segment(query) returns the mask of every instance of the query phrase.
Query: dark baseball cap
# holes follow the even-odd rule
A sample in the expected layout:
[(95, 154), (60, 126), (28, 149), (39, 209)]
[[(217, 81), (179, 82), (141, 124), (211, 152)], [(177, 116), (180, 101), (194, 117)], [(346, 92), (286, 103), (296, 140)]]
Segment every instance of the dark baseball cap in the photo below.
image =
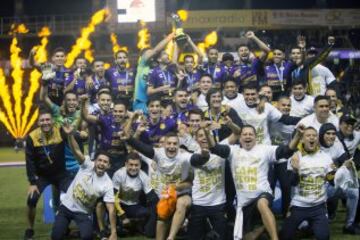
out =
[(342, 115), (340, 119), (340, 123), (344, 122), (348, 124), (351, 124), (352, 125), (356, 123), (357, 121), (352, 115), (348, 114), (343, 114), (345, 115)]
[(307, 50), (307, 54), (318, 54), (318, 51), (316, 47), (312, 46)]

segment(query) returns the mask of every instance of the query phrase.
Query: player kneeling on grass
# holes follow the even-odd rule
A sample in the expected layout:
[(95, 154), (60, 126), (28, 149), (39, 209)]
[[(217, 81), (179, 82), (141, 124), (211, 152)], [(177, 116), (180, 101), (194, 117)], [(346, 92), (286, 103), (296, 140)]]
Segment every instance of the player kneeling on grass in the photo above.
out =
[(299, 126), (294, 137), (286, 147), (286, 145), (274, 146), (270, 145), (256, 144), (256, 132), (253, 126), (249, 125), (244, 125), (241, 130), (239, 141), (239, 145), (229, 145), (216, 144), (213, 138), (208, 135), (208, 139), (211, 153), (215, 154), (230, 161), (230, 166), (234, 181), (237, 195), (237, 206), (236, 219), (234, 229), (234, 239), (238, 240), (243, 238), (243, 231), (246, 232), (252, 224), (252, 220), (257, 209), (261, 216), (262, 221), (271, 239), (274, 240), (278, 239), (275, 219), (270, 207), (273, 198), (272, 193), (268, 179), (268, 175), (270, 167), (275, 161), (284, 158), (289, 158), (293, 153), (300, 139), (302, 132), (303, 126)]
[(330, 239), (330, 235), (329, 222), (327, 217), (326, 200), (326, 182), (328, 174), (333, 171), (334, 164), (330, 156), (322, 151), (320, 150), (317, 131), (312, 127), (307, 127), (304, 132), (301, 142), (300, 149), (291, 159), (291, 168), (293, 171), (294, 183), (293, 196), (291, 201), (290, 214), (285, 220), (280, 234), (281, 240), (294, 239), (297, 228), (302, 221), (308, 221), (312, 229), (316, 239), (321, 240), (325, 240)]
[[(116, 171), (112, 179), (115, 191), (115, 205), (117, 213), (121, 220), (118, 224), (123, 226), (130, 224), (130, 219), (139, 220), (139, 223), (146, 223), (144, 224), (138, 224), (138, 229), (140, 232), (144, 232), (145, 236), (150, 237), (155, 236), (156, 218), (155, 206), (158, 200), (158, 197), (150, 185), (150, 180), (147, 174), (141, 170), (141, 162), (139, 154), (135, 152), (132, 152), (127, 155), (125, 166)], [(146, 194), (147, 206), (143, 206), (140, 202), (140, 196), (143, 192)]]
[(127, 141), (129, 145), (149, 158), (153, 159), (157, 164), (157, 169), (160, 180), (157, 187), (157, 192), (163, 192), (160, 202), (159, 201), (158, 214), (161, 216), (157, 222), (156, 239), (161, 240), (173, 240), (184, 222), (186, 212), (191, 205), (191, 197), (188, 195), (192, 185), (188, 181), (190, 174), (190, 164), (197, 164), (197, 162), (207, 161), (209, 157), (208, 152), (203, 152), (200, 154), (192, 154), (179, 150), (179, 139), (176, 133), (168, 133), (165, 138), (164, 147), (158, 148), (154, 148), (150, 145), (145, 144), (133, 138), (129, 138), (129, 133), (125, 133), (123, 139)]
[(53, 240), (64, 239), (70, 221), (72, 220), (76, 223), (80, 230), (80, 235), (81, 239), (88, 240), (93, 239), (93, 227), (92, 214), (95, 208), (96, 203), (99, 198), (103, 198), (109, 213), (109, 217), (111, 226), (111, 234), (109, 238), (111, 240), (117, 239), (115, 210), (114, 205), (114, 194), (112, 181), (106, 173), (106, 171), (110, 166), (110, 160), (108, 154), (99, 151), (93, 163), (88, 156), (84, 156), (79, 147), (74, 137), (73, 127), (66, 123), (63, 127), (64, 131), (68, 136), (68, 141), (74, 155), (80, 164), (80, 168), (68, 190), (56, 215), (55, 222), (53, 226), (51, 237)]

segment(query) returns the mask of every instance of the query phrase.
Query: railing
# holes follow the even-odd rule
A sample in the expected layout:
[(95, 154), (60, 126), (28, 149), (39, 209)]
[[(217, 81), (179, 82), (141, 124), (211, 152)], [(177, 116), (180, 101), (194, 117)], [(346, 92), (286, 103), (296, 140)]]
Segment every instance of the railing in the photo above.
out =
[(0, 35), (5, 36), (3, 35), (8, 35), (12, 24), (17, 23), (24, 23), (29, 30), (29, 34), (35, 34), (40, 31), (43, 26), (48, 26), (51, 30), (53, 34), (58, 35), (65, 35), (74, 33), (79, 31), (79, 29), (87, 24), (91, 16), (90, 14), (82, 15), (51, 15), (33, 16), (11, 17), (4, 17), (0, 18)]

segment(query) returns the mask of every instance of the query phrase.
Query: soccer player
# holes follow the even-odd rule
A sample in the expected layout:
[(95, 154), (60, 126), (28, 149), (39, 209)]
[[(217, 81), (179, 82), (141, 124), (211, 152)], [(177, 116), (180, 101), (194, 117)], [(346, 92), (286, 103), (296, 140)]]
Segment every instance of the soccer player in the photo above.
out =
[(201, 75), (201, 73), (199, 69), (195, 68), (195, 61), (194, 56), (190, 55), (185, 55), (184, 58), (184, 75), (185, 73), (184, 79), (178, 79), (180, 80), (179, 87), (182, 89), (184, 89), (190, 93), (194, 92), (194, 91), (198, 90), (199, 86), (199, 82)]
[(263, 112), (259, 112), (258, 108), (260, 100), (256, 83), (251, 83), (243, 87), (243, 92), (244, 102), (238, 106), (241, 120), (246, 124), (252, 125), (256, 129), (257, 135), (257, 143), (270, 144), (271, 142), (268, 124), (270, 122), (280, 122), (286, 125), (294, 125), (301, 119), (293, 116), (281, 114), (275, 107), (270, 104), (266, 102), (265, 103)]
[(273, 63), (265, 67), (265, 70), (266, 84), (271, 87), (272, 90), (274, 95), (274, 100), (276, 101), (281, 94), (281, 93), (285, 91), (286, 79), (286, 72), (289, 64), (285, 61), (285, 54), (283, 49), (277, 47), (273, 49)]
[[(144, 220), (144, 225), (141, 229), (145, 230), (145, 235), (151, 237), (155, 235), (156, 217), (156, 211), (154, 207), (158, 200), (158, 199), (154, 191), (150, 185), (150, 180), (147, 174), (141, 170), (141, 162), (139, 154), (132, 152), (127, 155), (125, 165), (126, 166), (116, 171), (112, 179), (115, 191), (115, 206), (120, 217), (122, 219), (122, 223), (129, 222), (129, 218), (141, 219)], [(140, 196), (143, 192), (146, 196), (148, 208), (140, 203)]]
[(329, 35), (327, 45), (322, 51), (319, 55), (304, 60), (304, 51), (305, 45), (301, 42), (298, 46), (291, 49), (291, 56), (293, 63), (293, 67), (289, 74), (292, 77), (289, 77), (288, 85), (291, 86), (293, 81), (297, 80), (304, 81), (307, 85), (307, 91), (310, 95), (317, 96), (320, 92), (320, 85), (312, 81), (311, 71), (315, 66), (321, 62), (327, 57), (335, 43), (335, 38)]
[(331, 123), (335, 126), (338, 126), (339, 120), (335, 115), (331, 113), (330, 108), (330, 101), (328, 97), (320, 95), (314, 98), (314, 108), (315, 112), (303, 118), (299, 123), (305, 125), (306, 127), (311, 126), (318, 132), (322, 124), (327, 123)]
[[(290, 175), (287, 170), (287, 163), (288, 159), (280, 159), (274, 163), (274, 167), (272, 171), (271, 170), (269, 176), (271, 187), (274, 190), (276, 186), (276, 182), (279, 181), (281, 193), (282, 215), (285, 219), (290, 203), (291, 197), (291, 185), (289, 181)], [(270, 125), (270, 129), (271, 141), (273, 145), (288, 144), (292, 138), (292, 134), (294, 130), (294, 125), (285, 125), (280, 122), (272, 122)], [(291, 102), (289, 96), (280, 96), (277, 101), (276, 108), (284, 115), (290, 115), (291, 107)]]
[(113, 100), (120, 100), (124, 102), (128, 106), (132, 102), (133, 92), (134, 94), (135, 75), (134, 70), (128, 67), (129, 63), (128, 58), (128, 52), (124, 50), (118, 50), (114, 56), (114, 60), (115, 66), (110, 68), (105, 71), (105, 79), (109, 82), (112, 92), (113, 96)]
[(48, 85), (48, 93), (50, 100), (59, 106), (62, 104), (64, 88), (65, 86), (65, 79), (67, 79), (70, 75), (71, 74), (70, 70), (64, 67), (64, 64), (66, 60), (66, 54), (64, 49), (62, 48), (57, 48), (53, 51), (51, 61), (52, 59), (52, 67), (53, 77), (50, 81)]
[[(113, 111), (108, 111), (97, 116), (88, 114), (87, 108), (88, 104), (88, 98), (86, 94), (81, 97), (81, 110), (82, 116), (84, 120), (92, 124), (98, 124), (101, 130), (100, 135), (101, 135), (100, 139), (99, 148), (104, 151), (107, 151), (110, 158), (111, 167), (107, 171), (110, 177), (113, 177), (114, 172), (125, 165), (125, 157), (127, 153), (127, 150), (124, 142), (120, 140), (120, 131), (122, 131), (125, 124), (127, 120), (127, 105), (123, 102), (119, 101), (114, 103)], [(101, 93), (105, 94), (109, 95), (109, 93)]]
[[(216, 239), (222, 240), (226, 240), (226, 232), (227, 220), (225, 208), (226, 201), (225, 188), (225, 159), (222, 158), (214, 154), (210, 154), (208, 162), (203, 165), (194, 167), (194, 177), (192, 189), (192, 205), (190, 211), (190, 215), (188, 229), (188, 239), (203, 239), (205, 236), (207, 231), (206, 224), (208, 219), (212, 226), (214, 233), (217, 237)], [(206, 129), (200, 128), (195, 133), (196, 140), (202, 150), (209, 150), (209, 145), (207, 139)]]
[(214, 47), (209, 47), (207, 50), (207, 62), (203, 63), (203, 64), (200, 68), (202, 72), (202, 77), (205, 73), (211, 76), (213, 87), (218, 88), (222, 88), (223, 80), (224, 82), (226, 76), (226, 72), (224, 68), (221, 64), (218, 59), (218, 51), (219, 50)]
[(173, 110), (172, 117), (176, 119), (177, 123), (186, 123), (188, 119), (188, 111), (196, 107), (191, 104), (190, 103), (190, 97), (188, 92), (184, 89), (178, 89), (176, 90), (175, 91), (175, 95), (173, 101), (174, 102), (173, 106)]
[(173, 97), (175, 88), (178, 86), (178, 80), (175, 73), (177, 69), (176, 65), (171, 63), (170, 57), (168, 53), (163, 49), (159, 54), (157, 58), (159, 65), (152, 70), (150, 76), (149, 74), (149, 79), (147, 93), (150, 96), (158, 96), (164, 101), (171, 102)]
[(215, 144), (214, 140), (208, 134), (208, 140), (210, 143), (210, 151), (215, 154), (221, 157), (229, 160), (237, 194), (237, 210), (234, 231), (234, 239), (242, 239), (243, 235), (243, 220), (244, 222), (244, 231), (248, 230), (253, 214), (254, 207), (258, 209), (266, 229), (272, 239), (278, 239), (275, 219), (269, 207), (273, 198), (272, 193), (268, 179), (269, 167), (277, 160), (284, 158), (289, 158), (294, 152), (302, 134), (302, 127), (298, 128), (294, 137), (288, 146), (284, 145), (276, 146), (256, 144), (256, 131), (254, 127), (250, 125), (244, 125), (241, 130), (239, 139), (240, 145), (227, 145)]
[(114, 204), (114, 195), (112, 182), (106, 172), (110, 166), (110, 157), (104, 152), (98, 152), (94, 161), (92, 162), (89, 156), (84, 156), (73, 136), (73, 129), (70, 124), (66, 124), (62, 127), (68, 136), (68, 141), (74, 154), (79, 162), (81, 167), (66, 193), (58, 212), (55, 218), (55, 222), (52, 230), (51, 239), (55, 240), (64, 238), (71, 220), (74, 220), (80, 231), (80, 235), (81, 239), (93, 239), (93, 224), (91, 216), (95, 208), (96, 203), (100, 197), (105, 202), (109, 213), (109, 217), (111, 228), (111, 235), (109, 236), (109, 240), (117, 240), (116, 223), (116, 218)]
[(360, 143), (360, 131), (354, 130), (354, 126), (357, 121), (354, 117), (349, 114), (345, 114), (340, 118), (339, 131), (338, 135), (340, 140), (342, 141), (346, 151), (348, 152), (351, 157), (354, 157), (355, 151), (357, 151), (358, 146)]
[(83, 57), (76, 57), (72, 73), (65, 79), (65, 88), (64, 92), (71, 91), (73, 91), (77, 93), (75, 94), (81, 95), (86, 93), (86, 88), (85, 84), (86, 78), (90, 77), (92, 72), (88, 70), (87, 67), (88, 64), (86, 59)]
[(222, 94), (220, 89), (213, 88), (209, 90), (206, 96), (206, 100), (210, 108), (206, 111), (204, 111), (204, 118), (209, 121), (210, 121), (211, 125), (211, 129), (217, 143), (230, 136), (232, 132), (233, 133), (238, 134), (243, 124), (240, 118), (237, 114), (233, 109), (222, 104)]
[(265, 96), (268, 103), (272, 104), (273, 98), (273, 93), (272, 88), (268, 85), (265, 84), (263, 85), (259, 88), (259, 95), (264, 96)]
[(341, 101), (337, 96), (336, 90), (332, 88), (327, 88), (325, 94), (326, 97), (327, 95), (330, 99), (330, 109), (332, 113), (339, 117), (340, 117), (344, 114), (349, 113), (349, 112), (343, 105)]
[(159, 98), (155, 96), (149, 98), (148, 103), (148, 117), (141, 116), (139, 119), (131, 119), (137, 121), (134, 126), (135, 129), (140, 124), (146, 126), (146, 130), (141, 134), (140, 138), (144, 143), (151, 144), (155, 144), (159, 143), (159, 139), (163, 136), (172, 131), (176, 131), (177, 127), (177, 120), (171, 117), (167, 117), (165, 118), (161, 117), (161, 102)]
[(138, 61), (135, 80), (135, 90), (134, 95), (133, 110), (141, 110), (145, 113), (147, 113), (147, 104), (148, 96), (147, 92), (148, 80), (150, 69), (151, 59), (162, 50), (166, 47), (167, 43), (171, 41), (175, 34), (171, 32), (166, 38), (161, 41), (152, 49), (147, 48), (142, 50), (141, 55)]
[[(201, 165), (202, 162), (207, 161), (209, 156), (207, 151), (200, 154), (192, 154), (179, 150), (179, 139), (175, 132), (167, 134), (165, 138), (164, 147), (158, 148), (153, 148), (152, 146), (148, 145), (129, 137), (128, 133), (123, 137), (127, 139), (128, 144), (149, 158), (153, 159), (158, 165), (157, 170), (161, 180), (158, 184), (158, 192), (168, 188), (170, 184), (174, 185), (177, 192), (176, 208), (171, 221), (167, 220), (158, 220), (157, 223), (156, 239), (161, 240), (173, 240), (180, 228), (185, 218), (186, 211), (191, 205), (191, 198), (189, 195), (189, 191), (191, 186), (188, 181), (190, 177), (190, 163), (196, 165)], [(171, 225), (169, 233), (169, 223)]]
[(333, 161), (329, 155), (319, 150), (318, 133), (314, 127), (306, 127), (301, 140), (301, 149), (291, 158), (291, 166), (289, 165), (293, 172), (294, 176), (294, 194), (291, 201), (290, 215), (285, 220), (280, 235), (281, 239), (293, 239), (297, 229), (300, 223), (306, 220), (309, 221), (316, 239), (330, 239), (330, 232), (326, 207), (326, 184), (327, 175), (333, 171)]
[(205, 74), (201, 76), (199, 84), (199, 92), (195, 99), (193, 99), (193, 103), (200, 109), (205, 112), (208, 108), (208, 104), (206, 100), (206, 96), (208, 91), (212, 88), (213, 84), (213, 80), (212, 76), (208, 74)]
[(301, 117), (305, 117), (310, 114), (313, 113), (314, 109), (314, 97), (310, 96), (311, 95), (306, 94), (306, 89), (307, 89), (305, 81), (297, 80), (292, 83), (290, 100), (291, 98), (291, 110), (290, 114), (294, 116)]
[(41, 194), (46, 187), (51, 184), (65, 193), (71, 181), (65, 169), (64, 154), (64, 143), (65, 137), (62, 133), (60, 127), (56, 127), (50, 111), (44, 109), (40, 109), (38, 121), (38, 128), (34, 129), (28, 136), (26, 140), (26, 147), (25, 151), (26, 161), (26, 169), (28, 180), (30, 184), (27, 195), (27, 219), (28, 229), (25, 230), (24, 239), (33, 239), (34, 231), (34, 223), (36, 212), (36, 206)]
[(243, 95), (240, 93), (238, 93), (238, 87), (234, 78), (230, 77), (226, 79), (224, 83), (224, 95), (223, 99), (222, 104), (230, 106), (233, 109), (237, 112), (238, 116), (240, 116), (240, 112), (241, 110), (239, 107), (244, 101)]
[(243, 86), (253, 82), (259, 86), (262, 75), (264, 75), (263, 63), (264, 63), (270, 50), (270, 48), (263, 42), (251, 31), (250, 31), (245, 34), (245, 36), (247, 39), (255, 42), (262, 52), (259, 57), (251, 58), (251, 53), (247, 44), (242, 44), (238, 47), (237, 52), (239, 57), (239, 61), (238, 65), (234, 68), (233, 75), (237, 82), (240, 88), (239, 91), (241, 91)]
[[(321, 95), (325, 95), (325, 93), (326, 89), (330, 87), (332, 88), (336, 88), (337, 84), (336, 79), (332, 72), (326, 67), (320, 63), (311, 69), (311, 75), (313, 87), (313, 92), (314, 90), (313, 96)], [(318, 53), (317, 49), (314, 47), (310, 47), (307, 52), (306, 54), (306, 58), (311, 58), (315, 57)]]

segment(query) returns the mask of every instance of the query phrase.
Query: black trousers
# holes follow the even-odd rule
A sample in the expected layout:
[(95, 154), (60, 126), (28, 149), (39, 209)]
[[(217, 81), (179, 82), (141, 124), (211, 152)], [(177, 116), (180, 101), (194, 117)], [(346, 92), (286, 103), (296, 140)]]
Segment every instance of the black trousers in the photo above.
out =
[(72, 181), (72, 179), (68, 174), (67, 172), (63, 172), (53, 176), (45, 177), (40, 176), (36, 181), (35, 185), (36, 185), (40, 193), (41, 194), (34, 193), (33, 196), (28, 196), (27, 201), (27, 205), (30, 207), (35, 208), (40, 197), (45, 188), (49, 185), (53, 185), (60, 191), (66, 192)]
[(222, 240), (226, 239), (226, 233), (227, 221), (225, 207), (225, 203), (220, 205), (212, 206), (205, 206), (193, 205), (190, 210), (190, 214), (188, 230), (188, 239), (195, 240), (199, 240), (204, 239), (208, 229), (207, 226), (207, 219), (209, 220), (213, 228), (212, 230), (216, 232), (217, 237), (216, 239)]
[(294, 238), (295, 234), (300, 223), (304, 221), (308, 221), (312, 229), (317, 240), (326, 240), (330, 239), (330, 231), (328, 222), (326, 204), (322, 204), (312, 207), (291, 207), (290, 212), (290, 216), (285, 219), (282, 229), (280, 233), (280, 239), (285, 240), (290, 240)]
[(55, 218), (55, 222), (53, 226), (51, 237), (52, 240), (60, 240), (64, 239), (69, 225), (72, 219), (73, 220), (74, 220), (80, 231), (80, 238), (83, 240), (92, 240), (93, 238), (93, 226), (91, 214), (87, 214), (83, 213), (70, 211), (70, 210), (63, 205), (61, 205)]
[(274, 164), (273, 169), (273, 171), (269, 171), (269, 178), (272, 190), (274, 191), (276, 184), (277, 180), (278, 182), (279, 180), (282, 197), (282, 214), (285, 219), (286, 215), (286, 214), (290, 205), (291, 197), (291, 183), (290, 178), (291, 174), (290, 173), (287, 169), (287, 162), (283, 162), (283, 163)]

